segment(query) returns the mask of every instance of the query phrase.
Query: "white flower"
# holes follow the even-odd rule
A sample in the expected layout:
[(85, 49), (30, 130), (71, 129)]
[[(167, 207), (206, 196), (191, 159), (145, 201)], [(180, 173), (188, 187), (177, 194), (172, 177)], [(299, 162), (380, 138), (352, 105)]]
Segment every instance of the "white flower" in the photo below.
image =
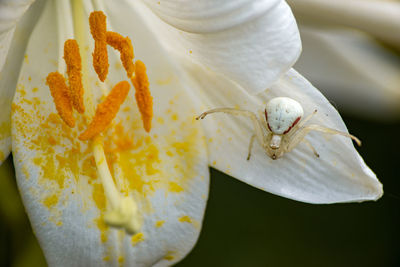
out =
[[(246, 160), (248, 144), (252, 131), (247, 119), (217, 115), (200, 122), (193, 118), (206, 109), (223, 106), (244, 108), (254, 111), (261, 109), (267, 100), (275, 96), (287, 96), (298, 101), (307, 115), (317, 108), (319, 112), (311, 121), (342, 131), (347, 131), (338, 113), (315, 88), (291, 68), (299, 55), (301, 46), (294, 18), (285, 2), (260, 0), (146, 1), (147, 6), (138, 1), (100, 2), (60, 1), (45, 1), (43, 12), (37, 2), (18, 25), (35, 26), (31, 36), (16, 31), (2, 74), (0, 93), (7, 109), (16, 86), (11, 121), (12, 150), (18, 183), (30, 220), (49, 264), (57, 266), (116, 265), (122, 262), (128, 266), (169, 265), (180, 260), (191, 250), (199, 234), (208, 193), (209, 178), (208, 164), (256, 187), (286, 197), (310, 203), (327, 203), (374, 200), (381, 196), (382, 188), (372, 171), (366, 166), (348, 138), (312, 133), (307, 138), (321, 155), (319, 159), (302, 144), (275, 162), (264, 154), (260, 146), (255, 146), (251, 161)], [(101, 88), (107, 90), (126, 77), (118, 56), (110, 51), (110, 70), (104, 88), (91, 68), (91, 54), (93, 50), (87, 19), (92, 10), (103, 10), (108, 16), (107, 29), (129, 36), (133, 42), (136, 57), (146, 63), (154, 102), (153, 129), (149, 135), (142, 129), (140, 116), (131, 93), (122, 106), (111, 128), (104, 133), (105, 143), (92, 149), (90, 143), (76, 139), (88, 124), (76, 113), (77, 127), (69, 128), (59, 118), (45, 80), (48, 73), (57, 70), (65, 72), (62, 49), (65, 40), (75, 37), (80, 45), (84, 67), (85, 103), (100, 101)], [(129, 214), (135, 219), (134, 236), (108, 225), (117, 225), (120, 216)], [(1, 140), (3, 159), (9, 152), (9, 116), (2, 117)], [(115, 180), (104, 178), (109, 167)], [(101, 157), (104, 148), (109, 165)], [(10, 75), (19, 71), (18, 81)], [(113, 202), (113, 194), (118, 196), (115, 208)], [(40, 17), (36, 24), (30, 20)]]
[[(364, 117), (387, 121), (398, 119), (400, 115), (399, 109), (400, 97), (400, 57), (398, 51), (400, 47), (400, 34), (394, 34), (400, 31), (400, 3), (395, 1), (363, 0), (340, 0), (336, 1), (322, 0), (288, 0), (298, 21), (303, 43), (303, 52), (295, 67), (327, 96), (339, 106), (341, 110)], [(370, 106), (375, 106), (372, 111)], [(353, 101), (356, 97), (357, 101)]]

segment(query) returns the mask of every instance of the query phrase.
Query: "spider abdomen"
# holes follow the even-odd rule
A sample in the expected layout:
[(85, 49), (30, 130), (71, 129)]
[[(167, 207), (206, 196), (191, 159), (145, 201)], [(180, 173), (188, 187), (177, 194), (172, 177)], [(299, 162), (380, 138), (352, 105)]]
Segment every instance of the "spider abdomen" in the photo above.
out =
[(285, 134), (290, 131), (292, 127), (298, 123), (303, 115), (303, 109), (300, 104), (296, 101), (290, 98), (286, 97), (277, 97), (270, 100), (266, 105), (265, 113), (266, 119), (268, 126), (272, 133), (280, 135)]

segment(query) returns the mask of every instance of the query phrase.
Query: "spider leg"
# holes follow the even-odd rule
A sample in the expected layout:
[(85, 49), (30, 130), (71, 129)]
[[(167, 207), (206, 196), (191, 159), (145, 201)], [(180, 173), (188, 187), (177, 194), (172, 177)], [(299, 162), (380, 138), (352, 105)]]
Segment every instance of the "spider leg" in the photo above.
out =
[(315, 156), (319, 158), (320, 156), (317, 152), (316, 150), (312, 145), (307, 139), (303, 139), (302, 141), (312, 150)]
[(249, 147), (248, 149), (248, 153), (247, 160), (250, 160), (252, 147), (253, 146), (254, 140), (256, 136), (257, 135), (253, 134), (250, 139)]
[(317, 131), (330, 134), (336, 134), (351, 138), (353, 140), (357, 143), (358, 146), (361, 146), (361, 141), (356, 137), (348, 133), (339, 131), (337, 130), (326, 127), (319, 125), (311, 124), (313, 125), (308, 125), (299, 129), (297, 132), (295, 132), (287, 146), (287, 151), (290, 151), (299, 144), (299, 142), (303, 140), (306, 135), (311, 131)]
[(297, 129), (301, 129), (305, 123), (309, 121), (317, 112), (316, 108), (313, 112), (303, 119), (297, 124), (294, 127), (288, 134), (288, 136), (292, 136), (297, 134), (295, 133), (299, 130)]
[(317, 112), (316, 108), (313, 112), (313, 113), (310, 114), (298, 123), (299, 127), (301, 127), (314, 116)]
[(243, 110), (232, 108), (216, 108), (204, 112), (196, 118), (196, 120), (203, 119), (208, 115), (214, 113), (218, 113), (220, 112), (235, 115), (244, 116), (250, 118), (252, 121), (256, 137), (260, 143), (260, 144), (264, 146), (265, 140), (265, 136), (261, 122), (258, 120), (256, 115), (252, 112), (247, 110)]

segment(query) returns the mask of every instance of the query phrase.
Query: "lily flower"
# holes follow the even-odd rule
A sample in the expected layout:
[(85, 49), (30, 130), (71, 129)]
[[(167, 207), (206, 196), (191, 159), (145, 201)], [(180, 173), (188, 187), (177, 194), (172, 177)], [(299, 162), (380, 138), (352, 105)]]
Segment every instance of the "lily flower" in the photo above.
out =
[[(322, 0), (288, 0), (289, 4), (292, 8), (299, 25), (303, 46), (303, 52), (295, 67), (328, 97), (337, 104), (340, 109), (346, 112), (360, 116), (382, 121), (389, 121), (398, 119), (400, 115), (400, 75), (400, 39), (399, 34), (392, 34), (400, 31), (400, 3), (396, 1), (364, 0), (340, 0), (336, 1)], [(373, 112), (369, 107), (374, 106)]]
[[(278, 0), (194, 1), (73, 1), (47, 1), (29, 10), (20, 23), (33, 27), (32, 34), (22, 42), (15, 37), (20, 35), (18, 26), (2, 72), (0, 92), (5, 106), (9, 107), (15, 90), (10, 117), (2, 117), (1, 139), (3, 158), (12, 150), (18, 185), (30, 220), (49, 265), (62, 266), (76, 265), (80, 266), (93, 265), (166, 266), (178, 262), (190, 251), (198, 238), (208, 195), (209, 179), (208, 166), (212, 166), (256, 187), (281, 196), (309, 203), (330, 203), (375, 200), (382, 196), (382, 187), (375, 175), (365, 164), (348, 137), (310, 133), (306, 138), (319, 153), (319, 159), (303, 143), (277, 160), (270, 159), (259, 145), (255, 146), (250, 160), (246, 160), (249, 139), (252, 134), (251, 123), (244, 118), (216, 115), (200, 122), (195, 120), (196, 115), (207, 109), (227, 106), (256, 111), (275, 95), (288, 97), (300, 102), (306, 116), (317, 109), (318, 113), (309, 121), (344, 132), (346, 128), (338, 113), (316, 88), (291, 68), (300, 54), (301, 44), (295, 20), (286, 2)], [(129, 37), (135, 50), (135, 72), (132, 83), (136, 90), (147, 89), (147, 75), (155, 109), (143, 112), (142, 106), (151, 103), (149, 95), (135, 97), (132, 91), (120, 98), (120, 92), (128, 90), (130, 75), (125, 71), (124, 54), (109, 49), (105, 58), (104, 44), (106, 31)], [(74, 80), (70, 74), (78, 69), (82, 69), (83, 98), (68, 101), (67, 84), (62, 82), (67, 77), (70, 88)], [(106, 25), (102, 19), (87, 20), (95, 9), (107, 15)], [(63, 44), (74, 39), (80, 47), (74, 55)], [(25, 55), (19, 63), (13, 57), (21, 54)], [(79, 100), (84, 102), (84, 110), (79, 108)], [(10, 77), (14, 70), (19, 78)], [(97, 129), (93, 136), (88, 129)], [(109, 68), (104, 61), (108, 57)]]

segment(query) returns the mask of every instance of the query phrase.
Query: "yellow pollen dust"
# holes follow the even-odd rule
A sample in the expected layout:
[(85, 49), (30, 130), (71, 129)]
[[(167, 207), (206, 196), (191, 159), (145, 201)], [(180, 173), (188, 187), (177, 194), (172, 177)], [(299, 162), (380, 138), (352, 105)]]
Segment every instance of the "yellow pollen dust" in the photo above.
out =
[(138, 243), (144, 241), (144, 237), (143, 233), (138, 233), (134, 235), (133, 235), (131, 239), (132, 245), (133, 246), (134, 246)]
[(190, 217), (188, 216), (183, 216), (179, 218), (180, 223), (181, 222), (192, 223), (192, 221)]
[(163, 220), (159, 220), (161, 221), (157, 221), (155, 224), (156, 227), (158, 228), (164, 225), (165, 221)]

